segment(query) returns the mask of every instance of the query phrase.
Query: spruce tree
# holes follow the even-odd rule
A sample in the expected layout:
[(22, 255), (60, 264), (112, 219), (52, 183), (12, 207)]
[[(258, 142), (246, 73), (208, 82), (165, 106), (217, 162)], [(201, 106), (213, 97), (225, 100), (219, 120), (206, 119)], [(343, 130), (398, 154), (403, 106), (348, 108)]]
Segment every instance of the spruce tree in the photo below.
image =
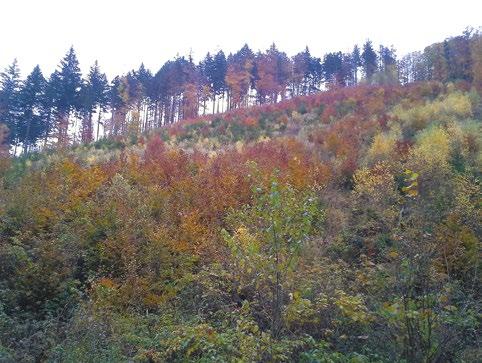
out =
[(82, 127), (81, 133), (82, 135), (82, 142), (88, 143), (93, 141), (93, 113), (98, 111), (97, 130), (97, 138), (99, 137), (99, 133), (102, 113), (106, 110), (108, 103), (108, 97), (109, 87), (106, 75), (100, 71), (100, 68), (96, 60), (94, 64), (90, 69), (87, 79), (83, 82), (80, 95), (81, 101)]
[(367, 40), (363, 47), (363, 52), (361, 56), (362, 58), (362, 63), (365, 77), (369, 82), (373, 76), (376, 72), (378, 67), (377, 64), (378, 58), (376, 53), (373, 48), (371, 40)]
[(18, 66), (17, 60), (15, 59), (10, 66), (7, 67), (4, 72), (0, 73), (0, 123), (4, 124), (8, 129), (7, 143), (15, 147), (14, 152), (15, 154), (18, 143), (19, 129), (19, 118), (20, 114), (19, 101), (19, 95), (21, 83), (20, 78), (20, 72)]
[(352, 61), (353, 71), (353, 83), (355, 86), (358, 82), (358, 68), (362, 66), (362, 61), (360, 51), (358, 45), (355, 45), (352, 52), (352, 58), (351, 56)]
[(19, 97), (20, 114), (19, 121), (19, 140), (22, 142), (25, 154), (29, 151), (30, 147), (36, 145), (38, 141), (47, 130), (48, 124), (47, 119), (47, 113), (43, 103), (46, 87), (46, 81), (38, 65), (37, 65), (28, 76), (24, 82)]
[[(224, 99), (224, 94), (226, 90), (226, 85), (225, 80), (227, 69), (227, 61), (224, 53), (221, 49), (215, 56), (213, 62), (214, 64), (212, 76), (211, 76), (213, 84), (213, 91), (215, 96), (222, 96)], [(219, 104), (218, 102), (217, 112), (219, 112)]]
[(82, 83), (81, 80), (81, 73), (76, 54), (72, 46), (61, 61), (57, 73), (57, 79), (54, 85), (57, 88), (55, 93), (56, 93), (55, 107), (57, 112), (57, 132), (58, 144), (61, 148), (68, 144), (68, 139), (69, 119), (72, 112), (80, 109), (80, 91)]

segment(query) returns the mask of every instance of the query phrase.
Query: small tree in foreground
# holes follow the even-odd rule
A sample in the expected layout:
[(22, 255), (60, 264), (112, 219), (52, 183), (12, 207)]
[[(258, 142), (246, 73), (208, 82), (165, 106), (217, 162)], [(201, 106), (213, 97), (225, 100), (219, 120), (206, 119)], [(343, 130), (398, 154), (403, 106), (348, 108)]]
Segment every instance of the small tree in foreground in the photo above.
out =
[[(278, 337), (282, 329), (282, 314), (288, 295), (286, 289), (289, 285), (291, 274), (296, 268), (298, 260), (303, 244), (318, 232), (324, 214), (318, 207), (319, 203), (313, 192), (299, 192), (288, 185), (282, 185), (274, 178), (267, 189), (259, 187), (254, 190), (254, 201), (251, 205), (231, 214), (229, 219), (234, 228), (234, 233), (230, 234), (223, 229), (224, 236), (234, 258), (237, 276), (238, 292), (248, 289), (255, 290), (254, 295), (258, 298), (260, 305), (271, 305), (267, 309), (267, 317), (270, 321), (272, 337)], [(267, 295), (262, 289), (268, 290)]]

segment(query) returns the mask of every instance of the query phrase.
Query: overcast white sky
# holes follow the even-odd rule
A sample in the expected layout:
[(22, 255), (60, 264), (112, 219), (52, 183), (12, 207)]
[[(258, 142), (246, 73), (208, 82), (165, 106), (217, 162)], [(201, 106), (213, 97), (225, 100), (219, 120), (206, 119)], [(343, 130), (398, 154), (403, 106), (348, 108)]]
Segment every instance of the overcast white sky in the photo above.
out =
[(111, 77), (137, 67), (142, 62), (154, 72), (167, 60), (176, 56), (189, 54), (190, 49), (197, 61), (208, 52), (223, 49), (226, 53), (234, 52), (247, 42), (253, 50), (266, 49), (273, 42), (291, 56), (308, 45), (313, 55), (320, 56), (326, 52), (340, 50), (349, 51), (355, 43), (361, 44), (369, 37), (375, 44), (394, 45), (400, 55), (413, 50), (421, 50), (427, 45), (453, 35), (458, 35), (468, 26), (477, 27), (482, 25), (482, 0), (340, 0), (336, 1), (296, 0), (292, 1), (276, 0), (179, 0), (173, 1), (131, 0), (1, 0), (0, 8), (0, 69), (17, 57), (24, 77), (38, 63), (46, 75), (54, 70), (60, 59), (72, 44), (76, 50), (84, 72), (97, 58), (102, 68)]

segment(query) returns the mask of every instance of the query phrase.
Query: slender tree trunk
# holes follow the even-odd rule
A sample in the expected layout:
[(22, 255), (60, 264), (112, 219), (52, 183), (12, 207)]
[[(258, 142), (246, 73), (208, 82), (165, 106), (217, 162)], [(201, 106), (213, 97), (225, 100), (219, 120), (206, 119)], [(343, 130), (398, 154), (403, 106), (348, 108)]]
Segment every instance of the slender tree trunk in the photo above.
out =
[(25, 155), (28, 153), (29, 145), (30, 132), (31, 126), (31, 119), (29, 119), (28, 123), (27, 121), (27, 125), (26, 132), (24, 142), (24, 150), (23, 150)]
[(158, 114), (158, 104), (157, 100), (154, 104), (154, 108), (153, 123), (155, 126), (155, 128), (158, 124), (157, 120)]
[[(99, 110), (97, 122), (96, 139), (97, 140), (99, 139), (99, 135), (101, 122), (102, 109), (100, 107)], [(112, 118), (114, 117), (114, 113), (115, 111), (113, 108), (112, 113)]]
[(58, 138), (57, 142), (59, 148), (63, 148), (67, 147), (68, 143), (68, 135), (69, 113), (67, 112), (68, 113), (63, 113), (59, 115), (58, 126)]

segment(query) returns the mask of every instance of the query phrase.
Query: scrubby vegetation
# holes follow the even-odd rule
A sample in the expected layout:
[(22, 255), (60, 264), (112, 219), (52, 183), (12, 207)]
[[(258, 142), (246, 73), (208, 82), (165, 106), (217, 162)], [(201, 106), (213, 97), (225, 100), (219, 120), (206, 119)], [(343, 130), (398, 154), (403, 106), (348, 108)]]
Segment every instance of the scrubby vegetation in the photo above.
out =
[(481, 107), (480, 93), (465, 83), (448, 84), (425, 82), (401, 86), (364, 86), (336, 89), (318, 94), (179, 123), (133, 139), (108, 140), (64, 150), (1, 161), (0, 224), (0, 361), (119, 362), (187, 362), (480, 362), (480, 217)]

